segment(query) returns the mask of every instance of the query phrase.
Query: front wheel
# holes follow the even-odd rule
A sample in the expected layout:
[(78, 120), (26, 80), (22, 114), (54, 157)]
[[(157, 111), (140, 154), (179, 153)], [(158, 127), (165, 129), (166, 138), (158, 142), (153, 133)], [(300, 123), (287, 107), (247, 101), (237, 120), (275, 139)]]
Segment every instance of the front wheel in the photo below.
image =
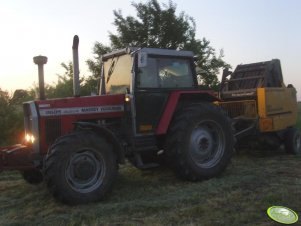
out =
[(50, 191), (54, 196), (54, 197), (67, 204), (80, 204), (102, 200), (111, 188), (117, 173), (117, 161), (111, 145), (103, 138), (89, 131), (82, 132), (78, 132), (58, 139), (50, 149), (45, 161), (45, 180)]
[(32, 170), (27, 170), (21, 171), (21, 174), (24, 180), (30, 184), (38, 184), (42, 182), (43, 180), (43, 175), (40, 170), (34, 169), (30, 169)]
[(218, 175), (225, 169), (229, 162), (233, 153), (234, 139), (232, 128), (228, 119), (218, 107), (209, 103), (200, 103), (198, 104), (190, 105), (182, 109), (175, 117), (168, 132), (166, 150), (167, 148), (167, 160), (174, 169), (177, 175), (184, 179), (193, 181), (210, 178)]

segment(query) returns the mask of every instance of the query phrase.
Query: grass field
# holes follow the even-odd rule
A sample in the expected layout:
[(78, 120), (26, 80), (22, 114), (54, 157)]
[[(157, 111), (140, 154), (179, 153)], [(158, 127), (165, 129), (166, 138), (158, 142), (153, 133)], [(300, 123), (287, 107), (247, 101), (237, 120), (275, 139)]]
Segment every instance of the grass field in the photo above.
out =
[(17, 172), (3, 172), (0, 178), (0, 225), (129, 225), (250, 225), (276, 225), (266, 216), (266, 209), (273, 205), (284, 205), (293, 209), (301, 215), (301, 157), (286, 155), (282, 149), (276, 152), (252, 150), (245, 150), (236, 154), (227, 170), (218, 178), (196, 183), (184, 182), (178, 179), (168, 169), (158, 169), (151, 171), (140, 171), (128, 166), (123, 166), (120, 170), (119, 177), (111, 194), (105, 201), (93, 204), (71, 207), (55, 202), (43, 184), (35, 186), (25, 183)]
[[(267, 208), (273, 205), (282, 205), (292, 208), (301, 216), (301, 157), (288, 155), (281, 149), (276, 151), (256, 150), (243, 150), (235, 154), (227, 170), (218, 178), (196, 183), (184, 182), (176, 178), (172, 172), (167, 169), (158, 169), (150, 171), (140, 171), (128, 165), (121, 167), (118, 179), (112, 192), (105, 201), (93, 204), (71, 207), (55, 202), (43, 183), (36, 186), (25, 183), (17, 172), (3, 172), (0, 176), (0, 225), (76, 225), (206, 225), (236, 226), (250, 225), (265, 226), (280, 225), (271, 221), (266, 214)], [(301, 113), (301, 104), (299, 108)]]

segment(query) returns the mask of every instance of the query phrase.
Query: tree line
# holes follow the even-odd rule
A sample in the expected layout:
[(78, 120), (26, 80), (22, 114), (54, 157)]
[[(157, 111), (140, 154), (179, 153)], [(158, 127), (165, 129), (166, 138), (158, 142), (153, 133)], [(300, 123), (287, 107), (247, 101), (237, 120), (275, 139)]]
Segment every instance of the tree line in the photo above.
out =
[[(92, 54), (94, 56), (86, 61), (91, 75), (81, 78), (81, 95), (89, 95), (98, 93), (98, 89), (100, 80), (101, 62), (102, 55), (113, 50), (131, 46), (136, 47), (162, 48), (184, 50), (191, 50), (197, 55), (196, 66), (199, 83), (204, 86), (214, 89), (218, 89), (219, 83), (217, 76), (220, 70), (230, 66), (223, 59), (223, 50), (218, 52), (210, 45), (210, 41), (205, 38), (199, 39), (196, 36), (196, 25), (195, 20), (184, 12), (177, 13), (177, 5), (171, 1), (166, 4), (161, 4), (156, 0), (149, 0), (148, 2), (142, 3), (143, 2), (132, 3), (132, 7), (136, 10), (136, 16), (124, 16), (122, 10), (114, 10), (114, 19), (113, 23), (116, 29), (116, 33), (109, 33), (110, 44), (106, 45), (100, 42), (96, 42), (93, 47)], [(33, 87), (27, 90), (16, 90), (12, 96), (6, 91), (0, 88), (0, 145), (20, 141), (19, 135), (23, 130), (23, 120), (22, 103), (37, 98), (38, 85), (33, 85)], [(58, 76), (57, 82), (45, 85), (45, 94), (47, 98), (60, 98), (72, 96), (73, 72), (73, 66), (71, 61), (60, 65), (64, 68), (64, 73)]]

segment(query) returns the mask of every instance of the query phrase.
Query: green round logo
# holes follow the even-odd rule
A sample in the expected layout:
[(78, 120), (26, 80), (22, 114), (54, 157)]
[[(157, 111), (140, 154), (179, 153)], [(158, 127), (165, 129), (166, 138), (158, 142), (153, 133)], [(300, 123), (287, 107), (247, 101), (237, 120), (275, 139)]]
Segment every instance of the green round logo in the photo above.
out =
[(280, 206), (273, 206), (269, 208), (268, 207), (267, 213), (270, 218), (275, 221), (279, 223), (286, 224), (293, 224), (297, 222), (298, 221), (298, 217), (297, 213), (290, 209), (286, 207)]

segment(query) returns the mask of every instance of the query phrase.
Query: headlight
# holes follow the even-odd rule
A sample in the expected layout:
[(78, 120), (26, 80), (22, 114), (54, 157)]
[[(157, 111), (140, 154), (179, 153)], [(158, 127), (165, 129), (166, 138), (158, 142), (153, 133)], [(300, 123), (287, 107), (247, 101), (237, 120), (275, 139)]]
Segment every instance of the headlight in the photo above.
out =
[(125, 102), (128, 103), (131, 101), (131, 96), (128, 94), (126, 94), (125, 97)]
[(34, 143), (35, 139), (35, 137), (31, 134), (27, 133), (26, 135), (25, 133), (25, 141), (29, 143)]

